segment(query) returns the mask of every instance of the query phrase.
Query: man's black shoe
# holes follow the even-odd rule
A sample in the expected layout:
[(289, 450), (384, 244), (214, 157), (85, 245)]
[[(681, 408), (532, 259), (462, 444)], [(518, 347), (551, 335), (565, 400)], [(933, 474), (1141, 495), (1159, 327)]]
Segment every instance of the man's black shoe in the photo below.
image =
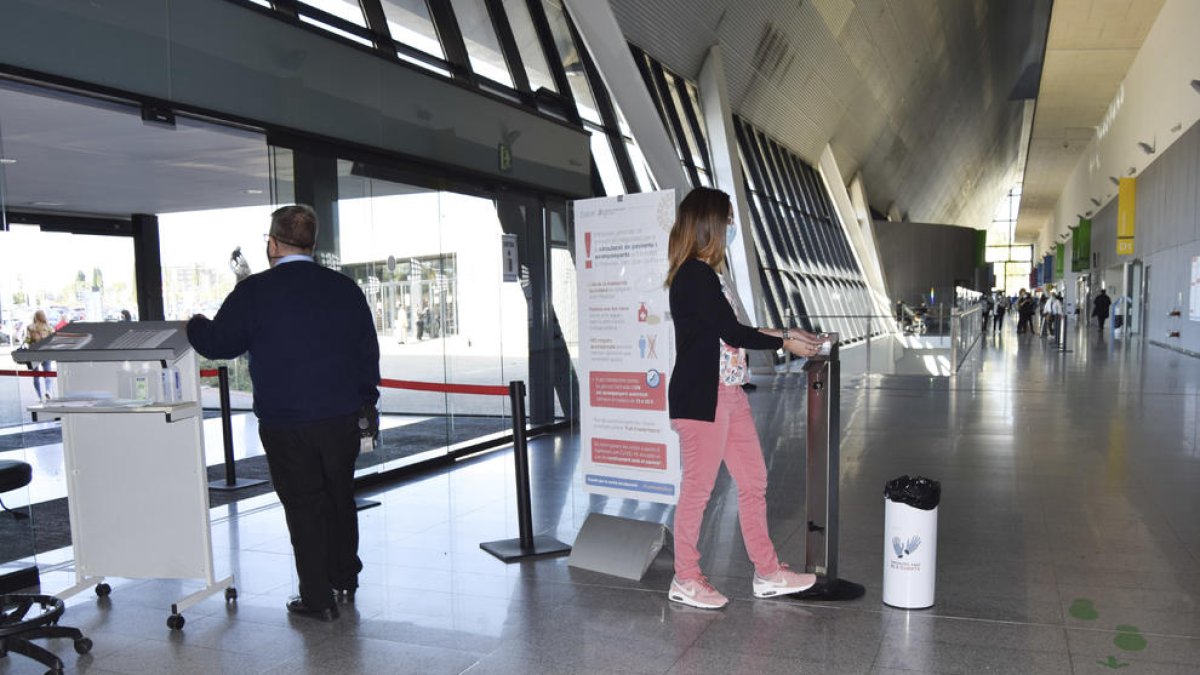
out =
[(350, 604), (354, 603), (356, 591), (356, 589), (334, 589), (334, 594), (335, 602), (342, 604)]
[(304, 604), (301, 598), (297, 596), (290, 599), (286, 606), (289, 613), (297, 615), (316, 619), (327, 622), (331, 622), (340, 615), (335, 605), (327, 608), (317, 609), (310, 608)]

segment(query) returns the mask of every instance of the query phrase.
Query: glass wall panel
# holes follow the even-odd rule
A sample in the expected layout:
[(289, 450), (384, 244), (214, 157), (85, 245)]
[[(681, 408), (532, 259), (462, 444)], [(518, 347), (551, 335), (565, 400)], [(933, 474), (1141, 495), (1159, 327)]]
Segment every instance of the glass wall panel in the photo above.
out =
[(592, 153), (607, 195), (611, 196), (626, 193), (612, 151), (608, 137), (603, 131), (590, 127), (586, 127), (589, 132)]
[[(357, 0), (307, 0), (306, 4), (358, 26), (365, 28), (365, 20), (363, 12)], [(317, 26), (343, 37), (367, 46), (373, 45), (370, 40), (337, 27), (319, 19), (305, 14), (301, 12), (300, 17), (301, 21)]]
[(541, 88), (556, 92), (557, 88), (547, 62), (544, 51), (536, 33), (526, 0), (502, 0), (531, 88), (534, 92)]
[(396, 41), (441, 59), (445, 59), (445, 54), (433, 23), (426, 0), (381, 0), (382, 5), (391, 36)]
[(552, 32), (561, 63), (566, 73), (579, 114), (585, 120), (598, 125), (603, 125), (592, 89), (587, 80), (585, 69), (580, 52), (571, 34), (565, 11), (560, 0), (541, 0)]
[[(368, 177), (354, 163), (342, 161), (338, 165), (338, 245), (342, 272), (354, 279), (363, 290), (374, 313), (380, 341), (382, 378), (445, 384), (505, 385), (512, 380), (528, 380), (528, 310), (521, 282), (502, 282), (502, 226), (496, 203), (490, 199), (424, 188)], [(382, 388), (381, 405), (384, 421), (382, 460), (404, 464), (442, 454), (451, 446), (512, 429), (506, 397)], [(360, 471), (374, 471), (370, 458), (360, 461)]]
[(468, 53), (472, 70), (479, 75), (510, 87), (513, 87), (513, 80), (498, 40), (491, 18), (482, 0), (451, 0), (452, 7)]

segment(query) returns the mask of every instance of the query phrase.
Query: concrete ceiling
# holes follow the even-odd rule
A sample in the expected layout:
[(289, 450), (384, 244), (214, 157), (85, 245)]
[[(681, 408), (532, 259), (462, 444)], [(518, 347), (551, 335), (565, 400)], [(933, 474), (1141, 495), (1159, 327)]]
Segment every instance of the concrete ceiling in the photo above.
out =
[(882, 213), (893, 209), (913, 221), (987, 227), (997, 203), (1017, 176), (1023, 100), (1035, 96), (1049, 14), (1049, 0), (706, 0), (611, 0), (614, 13), (628, 39), (681, 75), (695, 80), (711, 44), (721, 43), (734, 110), (814, 164), (827, 144), (832, 146), (845, 182), (861, 171), (871, 206)]
[(1015, 237), (1019, 242), (1035, 242), (1050, 219), (1064, 187), (1096, 132), (1165, 0), (1054, 0), (1043, 73), (1037, 101)]

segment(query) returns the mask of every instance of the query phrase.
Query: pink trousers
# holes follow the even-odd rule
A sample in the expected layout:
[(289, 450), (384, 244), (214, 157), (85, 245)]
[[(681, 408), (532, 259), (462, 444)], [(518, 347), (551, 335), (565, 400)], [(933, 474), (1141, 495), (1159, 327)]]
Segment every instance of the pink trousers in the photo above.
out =
[(718, 385), (718, 397), (715, 420), (711, 422), (675, 418), (671, 424), (680, 437), (682, 465), (682, 482), (674, 519), (675, 575), (680, 581), (701, 577), (700, 556), (697, 546), (704, 513), (723, 460), (736, 484), (740, 527), (749, 557), (759, 575), (766, 576), (779, 570), (777, 554), (768, 532), (766, 503), (767, 473), (761, 448), (746, 395), (740, 386)]

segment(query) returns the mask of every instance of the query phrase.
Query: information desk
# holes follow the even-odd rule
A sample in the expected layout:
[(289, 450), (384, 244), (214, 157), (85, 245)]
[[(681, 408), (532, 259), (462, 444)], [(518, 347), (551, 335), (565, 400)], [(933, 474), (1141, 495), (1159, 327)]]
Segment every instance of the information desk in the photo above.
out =
[(77, 583), (57, 595), (63, 599), (94, 584), (97, 595), (107, 596), (111, 590), (104, 577), (186, 579), (202, 579), (206, 586), (172, 604), (167, 624), (171, 629), (183, 628), (182, 611), (222, 589), (228, 602), (236, 598), (232, 575), (217, 581), (214, 576), (197, 357), (187, 341), (183, 322), (123, 322), (115, 323), (73, 323), (29, 348), (13, 351), (13, 359), (21, 363), (57, 361), (58, 398), (28, 408), (36, 420), (61, 419), (72, 539)]

